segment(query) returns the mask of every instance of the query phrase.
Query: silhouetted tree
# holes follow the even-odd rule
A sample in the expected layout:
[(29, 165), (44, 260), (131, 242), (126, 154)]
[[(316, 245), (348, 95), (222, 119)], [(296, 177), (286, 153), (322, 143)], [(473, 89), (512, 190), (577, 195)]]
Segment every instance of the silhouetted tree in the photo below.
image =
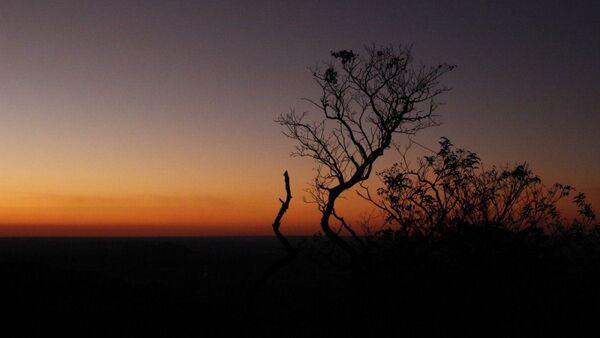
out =
[[(391, 144), (396, 134), (413, 134), (422, 129), (434, 125), (433, 114), (438, 105), (434, 99), (449, 89), (439, 84), (440, 78), (455, 67), (444, 63), (433, 66), (415, 65), (409, 47), (374, 47), (366, 48), (363, 56), (348, 50), (332, 52), (332, 60), (317, 67), (313, 72), (313, 77), (321, 89), (321, 96), (315, 99), (305, 99), (317, 109), (319, 116), (312, 117), (305, 113), (299, 114), (294, 111), (280, 115), (277, 121), (286, 128), (285, 135), (297, 142), (296, 149), (292, 155), (311, 158), (316, 162), (316, 173), (310, 193), (322, 214), (320, 225), (325, 235), (336, 245), (352, 256), (357, 254), (356, 248), (340, 237), (339, 232), (343, 229), (349, 232), (359, 244), (358, 237), (336, 208), (336, 201), (346, 191), (369, 178), (374, 164)], [(340, 230), (333, 230), (331, 223), (332, 215), (341, 225)]]

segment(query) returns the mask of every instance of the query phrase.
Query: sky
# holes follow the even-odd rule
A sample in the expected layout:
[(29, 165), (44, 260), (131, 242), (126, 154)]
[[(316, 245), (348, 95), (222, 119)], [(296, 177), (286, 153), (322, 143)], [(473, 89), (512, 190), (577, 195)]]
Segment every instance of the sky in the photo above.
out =
[[(274, 121), (279, 114), (302, 105), (301, 97), (316, 97), (319, 93), (308, 68), (329, 59), (331, 50), (350, 49), (358, 51), (371, 44), (412, 44), (415, 58), (425, 63), (447, 62), (459, 66), (442, 81), (453, 89), (442, 97), (444, 104), (438, 111), (442, 125), (422, 131), (414, 139), (434, 149), (440, 136), (449, 137), (456, 145), (477, 152), (487, 165), (527, 161), (545, 182), (565, 182), (587, 193), (591, 202), (600, 205), (600, 80), (600, 3), (593, 1), (144, 1), (0, 1), (0, 236), (267, 235), (283, 194), (283, 170), (290, 171), (294, 198), (281, 230), (293, 234), (308, 234), (318, 230), (318, 214), (314, 205), (301, 201), (313, 172), (310, 160), (289, 157), (294, 145)], [(370, 213), (369, 205), (356, 199), (352, 192), (342, 201), (341, 212), (355, 223)], [(391, 151), (379, 164), (381, 169), (395, 161)]]

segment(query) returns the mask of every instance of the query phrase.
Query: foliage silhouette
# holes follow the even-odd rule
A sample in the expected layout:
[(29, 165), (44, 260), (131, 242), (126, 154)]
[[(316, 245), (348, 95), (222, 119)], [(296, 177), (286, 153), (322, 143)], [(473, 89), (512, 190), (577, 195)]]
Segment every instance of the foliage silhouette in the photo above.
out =
[(578, 229), (597, 230), (598, 226), (592, 206), (586, 202), (584, 193), (578, 192), (573, 199), (579, 216), (570, 221), (561, 215), (558, 206), (559, 201), (572, 195), (576, 192), (574, 187), (557, 183), (549, 187), (545, 186), (539, 177), (534, 174), (526, 163), (517, 164), (500, 169), (496, 167), (484, 169), (477, 154), (464, 149), (455, 149), (452, 143), (446, 138), (441, 138), (439, 151), (435, 154), (419, 159), (416, 165), (412, 166), (406, 156), (406, 150), (401, 155), (401, 161), (377, 174), (384, 185), (377, 190), (376, 197), (372, 195), (366, 186), (359, 195), (366, 199), (382, 211), (385, 217), (385, 231), (393, 231), (398, 235), (407, 236), (411, 235), (432, 237), (449, 228), (464, 226), (490, 226), (517, 232), (545, 231), (554, 232)]
[[(272, 229), (286, 250), (286, 256), (273, 264), (263, 276), (262, 282), (296, 258), (296, 264), (271, 283), (254, 310), (267, 309), (266, 299), (271, 295), (281, 313), (299, 307), (306, 312), (290, 312), (289, 323), (308, 322), (310, 328), (325, 335), (344, 336), (388, 336), (392, 333), (410, 336), (485, 336), (543, 336), (563, 326), (573, 329), (572, 323), (590, 317), (579, 304), (598, 304), (600, 296), (595, 287), (600, 280), (600, 228), (594, 210), (583, 194), (570, 185), (559, 184), (545, 185), (526, 163), (484, 168), (477, 153), (455, 147), (447, 137), (440, 139), (440, 149), (412, 164), (407, 157), (408, 150), (415, 142), (411, 140), (395, 165), (377, 173), (382, 187), (372, 192), (365, 184), (377, 161), (391, 145), (398, 147), (394, 139), (399, 134), (411, 135), (436, 123), (434, 113), (438, 96), (448, 90), (438, 81), (455, 66), (443, 64), (432, 67), (414, 66), (409, 47), (374, 47), (366, 48), (364, 58), (350, 50), (332, 51), (333, 60), (317, 67), (312, 73), (322, 92), (319, 98), (306, 100), (318, 109), (319, 118), (292, 112), (278, 116), (278, 121), (285, 129), (285, 135), (297, 142), (294, 156), (307, 157), (316, 162), (315, 175), (309, 190), (310, 202), (315, 203), (321, 212), (320, 226), (325, 237), (319, 232), (313, 237), (314, 241), (298, 250), (281, 233), (280, 224), (291, 197), (286, 176), (287, 199), (282, 204)], [(359, 194), (381, 212), (383, 218), (365, 220), (363, 234), (353, 228), (336, 207), (336, 201), (356, 186)], [(561, 214), (559, 204), (570, 198), (577, 209), (577, 216), (569, 220)], [(291, 298), (286, 307), (279, 299)], [(317, 273), (306, 265), (317, 266)]]

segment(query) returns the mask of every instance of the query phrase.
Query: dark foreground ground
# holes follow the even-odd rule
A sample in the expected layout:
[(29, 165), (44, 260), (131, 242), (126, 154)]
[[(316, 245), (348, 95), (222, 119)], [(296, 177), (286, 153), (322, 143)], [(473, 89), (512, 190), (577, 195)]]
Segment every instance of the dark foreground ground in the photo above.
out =
[(465, 255), (445, 254), (443, 249), (422, 257), (414, 254), (385, 257), (386, 262), (373, 262), (373, 270), (358, 272), (346, 269), (323, 268), (302, 258), (256, 289), (255, 283), (270, 264), (284, 254), (275, 238), (181, 238), (93, 239), (73, 238), (69, 239), (0, 239), (0, 303), (3, 309), (1, 337), (90, 336), (107, 337), (200, 337), (222, 336), (245, 337), (348, 337), (352, 336), (371, 337), (451, 336), (474, 337), (598, 336), (600, 317), (600, 289), (597, 259), (575, 247), (562, 247), (559, 257), (540, 257), (549, 253), (518, 247), (498, 252), (479, 240)]

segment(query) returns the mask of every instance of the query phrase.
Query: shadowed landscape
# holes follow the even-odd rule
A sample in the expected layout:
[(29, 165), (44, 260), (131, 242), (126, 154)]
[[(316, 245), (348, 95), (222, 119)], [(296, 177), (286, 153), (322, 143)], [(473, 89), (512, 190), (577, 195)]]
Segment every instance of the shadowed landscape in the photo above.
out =
[[(257, 292), (252, 306), (246, 302), (254, 284), (268, 264), (282, 255), (282, 249), (274, 238), (231, 238), (47, 239), (1, 239), (2, 305), (9, 310), (4, 316), (5, 328), (16, 329), (14, 336), (39, 336), (51, 332), (69, 336), (137, 337), (264, 336), (304, 337), (309, 336), (384, 336), (392, 335), (413, 336), (550, 336), (561, 332), (581, 336), (591, 336), (585, 330), (594, 329), (600, 298), (598, 289), (600, 262), (598, 240), (569, 238), (553, 239), (533, 239), (526, 236), (470, 229), (455, 234), (433, 248), (424, 249), (419, 241), (403, 243), (402, 250), (386, 256), (387, 262), (374, 262), (369, 273), (357, 273), (341, 268), (335, 269), (318, 267), (308, 257), (285, 269)], [(313, 240), (293, 238), (292, 243)]]

